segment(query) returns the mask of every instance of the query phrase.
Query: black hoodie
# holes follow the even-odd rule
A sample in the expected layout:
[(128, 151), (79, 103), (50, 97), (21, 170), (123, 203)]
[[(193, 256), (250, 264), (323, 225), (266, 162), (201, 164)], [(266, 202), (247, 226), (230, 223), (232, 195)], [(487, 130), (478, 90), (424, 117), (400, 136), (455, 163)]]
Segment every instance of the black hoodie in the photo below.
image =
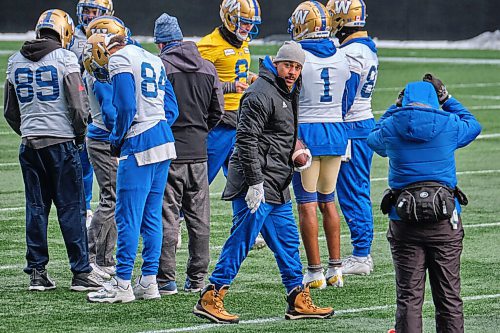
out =
[(222, 117), (224, 104), (222, 91), (216, 69), (212, 63), (202, 58), (194, 42), (174, 42), (163, 49), (160, 55), (167, 72), (167, 76), (173, 87), (177, 100), (179, 111), (179, 116), (171, 128), (175, 138), (175, 147), (178, 158), (171, 163), (195, 163), (207, 161), (207, 155), (206, 138), (209, 131), (218, 124)]

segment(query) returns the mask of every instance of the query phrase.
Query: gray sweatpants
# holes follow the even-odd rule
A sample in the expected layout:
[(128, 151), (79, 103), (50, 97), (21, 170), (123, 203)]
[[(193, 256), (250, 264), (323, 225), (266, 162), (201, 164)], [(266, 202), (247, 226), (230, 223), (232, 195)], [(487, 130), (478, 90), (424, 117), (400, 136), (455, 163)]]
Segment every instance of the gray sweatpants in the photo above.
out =
[(115, 261), (113, 256), (116, 244), (117, 236), (116, 222), (114, 218), (116, 198), (116, 178), (118, 163), (116, 158), (110, 155), (110, 143), (87, 138), (87, 148), (91, 164), (94, 168), (94, 172), (100, 189), (99, 198), (99, 204), (93, 216), (88, 232), (89, 254), (89, 261), (100, 266), (115, 266)]
[(176, 281), (176, 255), (180, 218), (180, 211), (182, 210), (188, 231), (189, 239), (188, 247), (189, 255), (187, 263), (187, 277), (191, 282), (192, 288), (203, 287), (210, 259), (209, 252), (210, 215), (209, 188), (208, 184), (207, 163), (199, 163), (183, 164), (171, 163), (163, 203), (162, 217), (163, 223), (163, 241), (158, 274), (157, 278), (159, 282)]

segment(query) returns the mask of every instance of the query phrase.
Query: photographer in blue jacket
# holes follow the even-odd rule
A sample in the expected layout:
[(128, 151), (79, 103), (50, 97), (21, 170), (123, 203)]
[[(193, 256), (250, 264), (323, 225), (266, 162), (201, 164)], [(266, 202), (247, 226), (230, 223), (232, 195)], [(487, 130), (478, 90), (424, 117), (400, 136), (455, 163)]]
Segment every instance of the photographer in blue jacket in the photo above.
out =
[(385, 214), (389, 214), (390, 222), (387, 234), (391, 249), (396, 275), (397, 304), (395, 329), (398, 333), (409, 332), (422, 332), (422, 309), (426, 276), (428, 270), (433, 300), (436, 307), (436, 332), (464, 332), (463, 305), (460, 295), (460, 258), (464, 233), (460, 216), (461, 206), (467, 204), (466, 196), (457, 188), (456, 168), (454, 154), (456, 150), (469, 144), (480, 134), (481, 126), (472, 114), (448, 93), (443, 83), (431, 74), (425, 74), (423, 82), (410, 82), (400, 94), (395, 104), (388, 109), (368, 138), (368, 144), (378, 155), (389, 158), (389, 189), (384, 193), (381, 208)]

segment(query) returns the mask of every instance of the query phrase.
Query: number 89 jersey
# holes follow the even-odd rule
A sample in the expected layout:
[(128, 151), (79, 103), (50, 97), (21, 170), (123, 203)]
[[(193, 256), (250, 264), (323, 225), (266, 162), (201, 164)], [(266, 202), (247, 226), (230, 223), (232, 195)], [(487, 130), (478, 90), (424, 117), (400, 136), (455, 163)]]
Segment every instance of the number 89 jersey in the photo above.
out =
[(80, 65), (75, 54), (65, 49), (59, 48), (49, 53), (38, 61), (32, 61), (22, 56), (19, 51), (9, 58), (7, 69), (7, 79), (15, 88), (21, 116), (21, 132), (23, 137), (30, 136), (49, 136), (67, 138), (74, 138), (74, 131), (71, 125), (69, 113), (64, 92), (63, 80), (65, 76), (71, 73), (80, 73)]
[(135, 86), (136, 112), (134, 117), (132, 129), (134, 133), (129, 133), (128, 137), (134, 136), (139, 134), (154, 126), (159, 121), (165, 119), (164, 101), (166, 80), (167, 80), (165, 68), (160, 58), (139, 47), (132, 45), (128, 45), (110, 56), (108, 67), (111, 79), (116, 75), (122, 73), (129, 73), (133, 75)]

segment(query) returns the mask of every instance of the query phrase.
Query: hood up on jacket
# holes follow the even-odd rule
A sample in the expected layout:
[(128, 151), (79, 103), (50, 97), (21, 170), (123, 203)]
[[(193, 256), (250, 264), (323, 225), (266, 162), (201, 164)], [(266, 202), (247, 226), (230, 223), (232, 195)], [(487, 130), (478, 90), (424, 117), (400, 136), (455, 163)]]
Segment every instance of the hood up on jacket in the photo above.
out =
[[(187, 41), (174, 44), (170, 48), (168, 45), (161, 51), (160, 57), (168, 63), (183, 72), (195, 72), (199, 70), (203, 65), (203, 59), (200, 54), (196, 45), (194, 42)], [(169, 57), (161, 57), (164, 55), (169, 55)]]
[(444, 130), (449, 120), (450, 113), (440, 110), (438, 99), (434, 87), (429, 82), (411, 82), (405, 88), (404, 97), (402, 103), (403, 107), (395, 111), (393, 115), (394, 125), (398, 133), (406, 140), (416, 142), (427, 142), (433, 139)]

